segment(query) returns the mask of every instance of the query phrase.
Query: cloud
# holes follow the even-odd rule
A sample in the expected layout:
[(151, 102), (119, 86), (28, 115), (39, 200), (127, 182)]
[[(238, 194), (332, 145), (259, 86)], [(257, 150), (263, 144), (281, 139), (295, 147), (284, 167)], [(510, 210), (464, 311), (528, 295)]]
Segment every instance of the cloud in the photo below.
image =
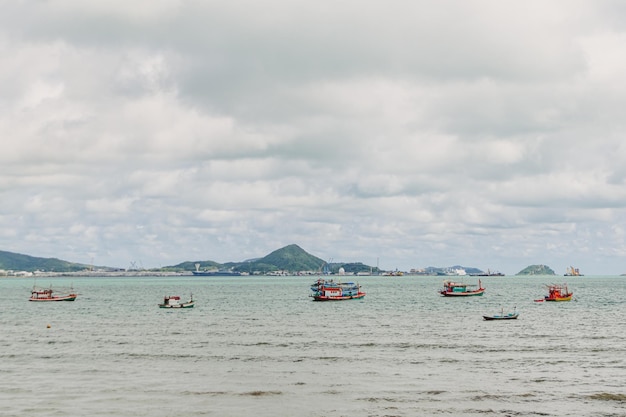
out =
[(6, 250), (123, 267), (134, 261), (150, 267), (206, 258), (222, 262), (262, 256), (279, 247), (295, 242), (318, 256), (402, 268), (459, 263), (514, 273), (531, 263), (548, 263), (557, 271), (574, 262), (586, 273), (621, 273), (621, 257), (624, 252), (624, 122), (621, 113), (626, 95), (622, 47), (626, 30), (621, 2), (551, 2), (419, 1), (314, 3), (301, 1), (233, 2), (176, 1), (87, 3), (67, 0), (56, 2), (8, 2), (0, 16), (0, 199), (0, 245)]

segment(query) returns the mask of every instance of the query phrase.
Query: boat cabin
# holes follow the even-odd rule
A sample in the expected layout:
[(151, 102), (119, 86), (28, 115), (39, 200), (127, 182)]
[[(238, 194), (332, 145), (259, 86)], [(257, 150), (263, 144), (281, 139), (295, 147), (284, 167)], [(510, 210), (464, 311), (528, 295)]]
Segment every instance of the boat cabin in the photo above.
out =
[(163, 304), (167, 306), (174, 306), (179, 305), (181, 304), (180, 300), (180, 296), (165, 296), (164, 298), (164, 302)]
[(53, 290), (51, 289), (45, 289), (41, 290), (33, 290), (31, 293), (31, 299), (51, 299), (52, 297)]

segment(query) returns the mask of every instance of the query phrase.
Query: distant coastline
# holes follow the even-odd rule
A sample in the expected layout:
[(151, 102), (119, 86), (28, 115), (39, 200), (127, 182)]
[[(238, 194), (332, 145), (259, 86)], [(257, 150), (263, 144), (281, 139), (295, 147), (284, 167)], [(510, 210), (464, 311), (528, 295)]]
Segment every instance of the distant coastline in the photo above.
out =
[[(164, 271), (152, 270), (130, 271), (119, 270), (121, 271), (87, 271), (65, 272), (48, 272), (44, 271), (30, 272), (21, 271), (13, 273), (11, 272), (0, 273), (0, 280), (4, 278), (12, 278), (35, 279), (39, 278), (88, 277), (96, 278), (119, 277), (191, 277), (196, 276), (190, 271)], [(383, 278), (434, 277), (445, 278), (450, 279), (455, 277), (449, 275), (414, 273), (408, 272), (401, 274), (390, 274), (386, 273), (376, 274), (328, 274), (329, 276), (338, 277), (379, 277)], [(243, 274), (240, 276), (229, 277), (235, 280), (247, 277), (282, 276), (301, 276), (303, 277), (325, 275), (320, 273), (286, 273), (282, 274), (268, 273), (266, 274)], [(496, 278), (520, 278), (538, 276), (558, 276), (551, 274), (524, 274), (506, 275), (476, 275), (456, 276), (457, 279), (470, 278), (477, 278), (486, 276)], [(626, 277), (626, 274), (605, 275), (608, 276), (617, 276)], [(206, 277), (198, 276), (198, 278), (208, 278)]]
[[(325, 261), (307, 252), (297, 245), (292, 244), (276, 250), (264, 257), (238, 262), (220, 263), (208, 260), (202, 261), (187, 261), (174, 265), (145, 269), (141, 266), (137, 267), (136, 262), (132, 262), (129, 268), (110, 267), (101, 265), (73, 263), (55, 258), (44, 258), (4, 251), (0, 251), (0, 277), (94, 277), (191, 276), (195, 273), (200, 275), (214, 271), (226, 271), (238, 276), (316, 276), (320, 275), (351, 276), (420, 276), (473, 277), (496, 276), (504, 277), (517, 276), (547, 275), (558, 276), (553, 269), (543, 264), (530, 265), (516, 274), (506, 274), (488, 268), (486, 272), (478, 268), (459, 265), (447, 267), (436, 267), (412, 268), (408, 271), (386, 270), (359, 262), (341, 262)], [(564, 276), (584, 276), (578, 268), (569, 265)]]
[(192, 271), (186, 272), (158, 271), (143, 270), (141, 271), (87, 271), (65, 272), (30, 272), (26, 273), (22, 271), (18, 273), (10, 274), (0, 274), (0, 278), (27, 278), (50, 277), (131, 277), (139, 277), (144, 276), (148, 277), (171, 276), (193, 276)]

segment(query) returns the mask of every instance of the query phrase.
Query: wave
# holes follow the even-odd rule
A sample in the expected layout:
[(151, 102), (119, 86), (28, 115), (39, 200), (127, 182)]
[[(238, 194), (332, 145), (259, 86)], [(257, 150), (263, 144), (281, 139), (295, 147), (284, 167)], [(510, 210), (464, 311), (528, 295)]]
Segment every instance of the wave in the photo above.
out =
[(593, 400), (609, 401), (613, 401), (622, 403), (626, 403), (626, 394), (619, 393), (621, 394), (602, 392), (604, 393), (602, 393), (593, 394), (586, 397)]

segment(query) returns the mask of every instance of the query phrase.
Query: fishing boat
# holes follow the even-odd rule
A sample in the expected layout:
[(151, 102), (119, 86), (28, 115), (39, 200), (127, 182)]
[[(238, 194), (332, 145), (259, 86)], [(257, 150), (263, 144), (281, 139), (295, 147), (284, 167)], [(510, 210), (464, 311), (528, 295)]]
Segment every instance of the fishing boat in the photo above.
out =
[(354, 299), (358, 299), (363, 298), (366, 294), (361, 290), (361, 286), (352, 282), (344, 282), (346, 283), (337, 282), (337, 283), (332, 280), (324, 280), (320, 279), (310, 288), (314, 292), (311, 296), (314, 301), (334, 301)]
[(161, 308), (190, 308), (194, 307), (195, 302), (192, 296), (190, 298), (187, 302), (181, 302), (181, 296), (165, 296), (163, 303), (157, 305)]
[(502, 308), (500, 314), (490, 315), (491, 316), (483, 315), (483, 319), (488, 321), (495, 320), (506, 320), (517, 319), (519, 314), (516, 310), (516, 308), (514, 308), (513, 312), (510, 312), (505, 314)]
[(45, 289), (33, 287), (29, 301), (39, 302), (62, 301), (73, 301), (77, 298), (77, 294), (73, 292), (73, 290), (60, 294), (56, 293), (52, 288), (47, 288)]
[(548, 289), (548, 295), (544, 296), (544, 298), (535, 300), (535, 302), (552, 301), (558, 302), (563, 301), (571, 301), (573, 294), (574, 293), (568, 290), (567, 284), (551, 284), (546, 286)]
[(482, 296), (485, 290), (482, 286), (481, 280), (478, 281), (478, 285), (470, 284), (463, 283), (446, 280), (444, 283), (444, 288), (438, 292), (442, 295), (448, 297), (471, 296)]

